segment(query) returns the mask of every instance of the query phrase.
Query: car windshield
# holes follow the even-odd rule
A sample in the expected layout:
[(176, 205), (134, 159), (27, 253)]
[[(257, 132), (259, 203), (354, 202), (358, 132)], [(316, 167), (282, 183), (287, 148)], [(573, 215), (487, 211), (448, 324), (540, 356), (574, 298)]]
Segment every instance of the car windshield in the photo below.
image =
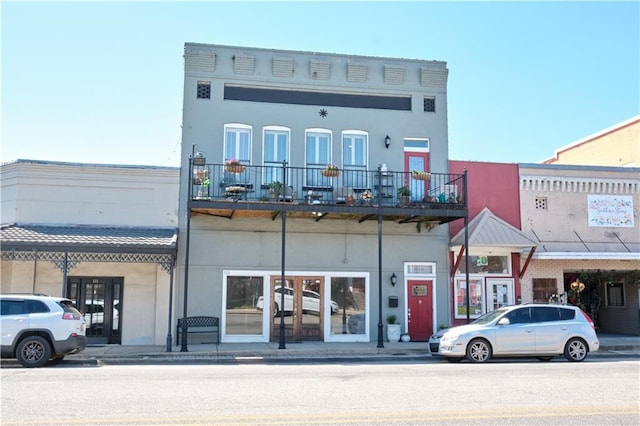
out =
[(478, 318), (471, 323), (473, 324), (487, 324), (493, 321), (507, 312), (507, 309), (499, 309), (486, 313)]

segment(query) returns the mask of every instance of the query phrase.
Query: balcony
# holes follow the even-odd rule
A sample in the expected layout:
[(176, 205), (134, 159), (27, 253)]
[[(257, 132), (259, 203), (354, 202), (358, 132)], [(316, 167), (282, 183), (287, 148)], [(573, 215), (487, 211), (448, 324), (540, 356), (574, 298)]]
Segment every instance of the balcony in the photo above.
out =
[(274, 220), (281, 212), (287, 212), (287, 216), (312, 218), (318, 221), (326, 217), (338, 219), (354, 219), (362, 221), (382, 215), (383, 219), (396, 221), (400, 223), (425, 221), (443, 223), (467, 217), (466, 192), (466, 174), (416, 173), (377, 169), (373, 170), (348, 168), (328, 172), (323, 166), (301, 168), (280, 164), (256, 166), (248, 165), (229, 167), (224, 164), (201, 163), (197, 164), (190, 163), (190, 175), (188, 205), (189, 211), (230, 218), (244, 216), (269, 216)]

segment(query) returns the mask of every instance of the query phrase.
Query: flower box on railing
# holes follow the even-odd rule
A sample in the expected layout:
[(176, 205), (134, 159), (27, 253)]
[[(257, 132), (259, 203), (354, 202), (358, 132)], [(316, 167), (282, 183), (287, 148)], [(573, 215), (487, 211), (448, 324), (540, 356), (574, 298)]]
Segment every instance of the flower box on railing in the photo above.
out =
[(326, 177), (337, 177), (339, 174), (339, 168), (335, 165), (330, 164), (332, 165), (328, 165), (323, 169), (321, 170), (321, 174)]
[(243, 165), (239, 164), (226, 164), (225, 167), (226, 172), (230, 173), (234, 173), (238, 174), (239, 173), (243, 173), (246, 169), (247, 168)]
[(412, 174), (413, 179), (425, 181), (430, 180), (431, 174), (427, 172), (414, 170), (411, 174)]

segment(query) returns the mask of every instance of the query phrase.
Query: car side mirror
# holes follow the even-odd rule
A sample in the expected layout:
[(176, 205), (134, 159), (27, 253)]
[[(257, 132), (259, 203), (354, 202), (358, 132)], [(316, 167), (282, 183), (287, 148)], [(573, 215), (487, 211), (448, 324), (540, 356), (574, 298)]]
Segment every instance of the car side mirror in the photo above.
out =
[(508, 318), (504, 317), (500, 319), (497, 324), (502, 326), (511, 324), (510, 323), (510, 320)]

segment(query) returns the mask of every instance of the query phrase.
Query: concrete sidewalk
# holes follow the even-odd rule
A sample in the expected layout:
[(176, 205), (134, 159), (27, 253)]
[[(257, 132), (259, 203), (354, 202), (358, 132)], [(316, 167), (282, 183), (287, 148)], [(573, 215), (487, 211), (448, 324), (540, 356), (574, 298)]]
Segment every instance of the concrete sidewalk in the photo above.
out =
[[(181, 347), (175, 345), (169, 353), (164, 346), (144, 345), (140, 346), (120, 345), (91, 345), (79, 354), (66, 356), (64, 360), (76, 360), (80, 361), (97, 360), (109, 362), (145, 362), (153, 361), (157, 362), (197, 360), (222, 361), (299, 360), (327, 360), (356, 359), (383, 360), (387, 358), (431, 358), (427, 342), (384, 342), (384, 348), (377, 348), (377, 342), (347, 343), (308, 342), (285, 344), (285, 349), (281, 349), (276, 341), (266, 343), (223, 343), (219, 345), (211, 344), (189, 344), (186, 352), (181, 352)], [(598, 335), (601, 345), (599, 351), (589, 356), (621, 356), (640, 357), (640, 336), (614, 335)]]

